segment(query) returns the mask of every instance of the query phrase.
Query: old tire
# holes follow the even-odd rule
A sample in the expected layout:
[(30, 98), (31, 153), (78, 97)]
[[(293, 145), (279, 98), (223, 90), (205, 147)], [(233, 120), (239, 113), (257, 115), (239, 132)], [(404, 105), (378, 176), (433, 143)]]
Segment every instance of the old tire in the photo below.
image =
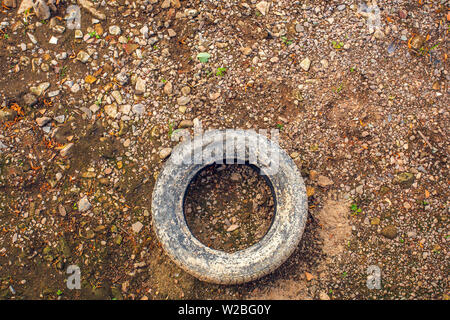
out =
[[(156, 234), (165, 251), (175, 263), (188, 272), (201, 280), (221, 284), (236, 284), (251, 281), (263, 276), (277, 269), (292, 253), (297, 246), (303, 233), (307, 217), (307, 197), (303, 180), (291, 158), (275, 143), (260, 135), (253, 132), (233, 130), (221, 131), (217, 129), (204, 133), (201, 145), (195, 145), (191, 140), (181, 143), (175, 148), (158, 176), (152, 196), (152, 208), (153, 226)], [(279, 155), (279, 164), (277, 172), (267, 176), (270, 185), (274, 196), (275, 210), (272, 225), (266, 234), (259, 242), (248, 248), (232, 253), (228, 253), (207, 247), (194, 237), (188, 227), (185, 219), (183, 207), (185, 194), (191, 180), (201, 169), (215, 162), (232, 157), (226, 154), (213, 154), (207, 163), (197, 164), (187, 161), (180, 164), (180, 160), (190, 156), (193, 149), (209, 154), (216, 146), (231, 138), (244, 138), (248, 145), (255, 145), (258, 140), (260, 145)], [(258, 159), (257, 167), (264, 173), (267, 165)], [(245, 161), (249, 159), (247, 152)]]

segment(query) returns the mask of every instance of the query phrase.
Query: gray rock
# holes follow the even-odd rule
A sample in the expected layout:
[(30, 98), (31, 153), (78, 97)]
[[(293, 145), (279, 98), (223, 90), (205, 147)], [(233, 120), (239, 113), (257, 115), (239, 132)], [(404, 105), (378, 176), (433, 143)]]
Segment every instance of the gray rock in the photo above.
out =
[(191, 97), (183, 96), (177, 99), (177, 103), (181, 106), (187, 105), (190, 101), (191, 99), (189, 98)]
[(2, 141), (0, 141), (0, 150), (8, 148), (9, 147), (5, 145), (5, 143), (4, 145)]
[(123, 99), (121, 93), (117, 90), (116, 90), (111, 93), (112, 96), (118, 104), (122, 104), (123, 103)]
[(153, 37), (149, 39), (149, 45), (151, 46), (158, 42), (160, 40), (156, 37)]
[(50, 117), (38, 117), (40, 118), (36, 118), (36, 123), (41, 127), (45, 126), (48, 123), (52, 120)]
[(58, 95), (59, 95), (60, 91), (61, 90), (53, 90), (55, 91), (48, 92), (47, 96), (50, 97), (54, 97)]
[(116, 75), (116, 79), (119, 83), (122, 86), (126, 85), (128, 83), (129, 79), (128, 75), (126, 73), (122, 72)]
[(91, 2), (87, 0), (78, 0), (78, 2), (81, 6), (92, 14), (92, 15), (101, 20), (105, 20), (106, 19), (106, 15), (97, 10)]
[(38, 96), (42, 95), (44, 91), (48, 89), (50, 87), (50, 83), (49, 82), (45, 82), (40, 84), (36, 87), (31, 87), (30, 89), (31, 93), (36, 94), (34, 95)]
[(263, 15), (265, 16), (269, 11), (270, 5), (270, 3), (265, 1), (261, 1), (256, 5), (256, 9)]
[(330, 179), (329, 178), (322, 175), (318, 177), (318, 185), (322, 187), (326, 187), (334, 184), (334, 182)]
[(35, 95), (31, 93), (28, 93), (24, 95), (23, 98), (25, 105), (31, 107), (35, 105), (38, 101)]
[(173, 87), (171, 82), (170, 81), (166, 83), (163, 90), (164, 90), (164, 92), (168, 95), (172, 94), (173, 90)]
[(52, 30), (57, 33), (61, 34), (65, 32), (66, 28), (65, 27), (60, 25), (57, 25), (53, 27)]
[(129, 105), (121, 105), (119, 108), (119, 110), (122, 114), (127, 115), (129, 114), (131, 110), (131, 106)]
[(143, 115), (145, 111), (145, 106), (142, 104), (135, 104), (137, 105), (133, 105), (132, 109), (133, 113), (135, 113), (137, 115)]
[(54, 117), (54, 120), (57, 122), (61, 124), (64, 123), (65, 119), (65, 115), (61, 115)]
[(110, 105), (106, 105), (104, 109), (106, 114), (110, 117), (114, 119), (116, 118), (118, 113), (117, 109), (117, 105), (116, 104), (112, 104)]
[(49, 7), (44, 0), (36, 0), (33, 4), (33, 8), (37, 18), (40, 20), (47, 20), (49, 17), (50, 19), (50, 9)]
[(380, 40), (384, 38), (385, 36), (385, 34), (380, 29), (376, 29), (374, 33), (374, 36), (375, 38)]
[(66, 52), (62, 52), (62, 53), (56, 55), (56, 58), (59, 60), (63, 60), (67, 59), (67, 54)]
[(85, 196), (79, 200), (78, 203), (78, 208), (79, 212), (84, 212), (90, 209), (91, 207), (91, 205), (87, 197), (88, 196)]
[(147, 25), (143, 26), (140, 30), (141, 35), (142, 34), (144, 38), (148, 38), (149, 29)]
[(37, 44), (38, 43), (36, 38), (35, 38), (33, 34), (29, 33), (27, 33), (27, 35), (33, 44)]
[(133, 224), (132, 225), (132, 231), (135, 233), (139, 233), (143, 227), (143, 224), (142, 223), (138, 221), (139, 222), (137, 222)]
[(27, 10), (31, 8), (32, 8), (33, 4), (33, 0), (22, 0), (21, 4), (18, 9), (17, 14), (20, 15), (26, 11)]
[(79, 84), (78, 83), (74, 83), (76, 84), (73, 84), (71, 88), (70, 87), (70, 91), (73, 93), (75, 93), (79, 92), (79, 91), (81, 88)]
[(92, 117), (92, 111), (89, 109), (85, 107), (81, 107), (80, 110), (82, 110), (88, 119), (91, 119)]

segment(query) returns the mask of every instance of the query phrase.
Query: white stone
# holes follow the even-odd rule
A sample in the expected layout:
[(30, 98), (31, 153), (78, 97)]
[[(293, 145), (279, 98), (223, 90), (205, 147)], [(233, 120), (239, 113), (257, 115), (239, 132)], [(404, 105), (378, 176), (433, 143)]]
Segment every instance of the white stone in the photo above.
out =
[(132, 225), (132, 229), (134, 233), (139, 233), (143, 227), (143, 224), (142, 223), (138, 221), (139, 222), (137, 222), (133, 224)]
[(52, 36), (50, 40), (49, 41), (50, 44), (57, 44), (58, 42), (58, 38), (57, 38), (53, 36)]
[(190, 97), (183, 96), (177, 99), (177, 103), (181, 106), (187, 105), (190, 101)]
[(129, 104), (125, 105), (121, 105), (119, 108), (119, 110), (122, 114), (127, 115), (130, 113), (131, 109), (131, 105), (127, 105)]
[(135, 104), (137, 105), (133, 105), (132, 109), (133, 113), (137, 114), (135, 115), (140, 115), (144, 114), (145, 110), (145, 106), (142, 104)]
[(114, 119), (117, 117), (118, 111), (117, 113), (117, 108), (116, 104), (112, 104), (110, 105), (106, 105), (104, 109), (106, 114), (110, 117)]
[(308, 71), (310, 67), (311, 63), (310, 59), (307, 57), (301, 61), (300, 66), (304, 71)]
[(135, 91), (136, 89), (136, 94), (140, 95), (144, 93), (145, 93), (146, 87), (146, 81), (143, 79), (139, 77), (136, 80)]
[(87, 197), (88, 196), (85, 196), (79, 200), (78, 203), (78, 209), (80, 212), (84, 212), (90, 209), (91, 207), (91, 205)]
[(121, 34), (121, 30), (119, 26), (116, 26), (114, 25), (109, 27), (109, 33), (112, 35), (119, 35)]
[(260, 14), (266, 15), (268, 12), (270, 7), (270, 3), (265, 1), (260, 1), (256, 6), (256, 8), (262, 13)]

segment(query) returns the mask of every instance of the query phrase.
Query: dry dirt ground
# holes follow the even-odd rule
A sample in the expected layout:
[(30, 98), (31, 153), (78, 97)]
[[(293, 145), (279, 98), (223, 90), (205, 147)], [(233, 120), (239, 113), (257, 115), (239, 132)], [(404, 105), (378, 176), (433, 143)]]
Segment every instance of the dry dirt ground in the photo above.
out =
[[(59, 0), (46, 17), (45, 6), (18, 12), (23, 0), (3, 0), (0, 18), (0, 299), (280, 299), (449, 299), (448, 248), (450, 237), (448, 226), (449, 79), (448, 38), (450, 24), (449, 3), (443, 0), (377, 1), (379, 24), (370, 29), (368, 9), (359, 0), (279, 1), (139, 0)], [(165, 256), (152, 230), (151, 199), (153, 184), (168, 152), (177, 144), (169, 138), (177, 128), (192, 128), (195, 119), (201, 121), (204, 129), (280, 129), (280, 145), (294, 159), (308, 186), (309, 216), (304, 236), (294, 254), (277, 271), (256, 281), (242, 285), (226, 286), (203, 283), (181, 270)], [(76, 264), (81, 268), (82, 290), (69, 290), (65, 283), (67, 266)], [(75, 3), (81, 8), (81, 30), (66, 27), (66, 9)], [(373, 266), (380, 269), (381, 289), (367, 287), (368, 268)], [(199, 62), (198, 53), (209, 53), (207, 61)]]

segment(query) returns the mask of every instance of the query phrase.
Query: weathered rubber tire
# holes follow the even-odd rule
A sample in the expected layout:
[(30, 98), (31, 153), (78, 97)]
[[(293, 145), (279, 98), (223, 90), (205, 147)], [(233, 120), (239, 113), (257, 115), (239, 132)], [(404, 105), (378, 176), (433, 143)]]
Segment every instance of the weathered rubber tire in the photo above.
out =
[[(195, 148), (192, 140), (180, 143), (173, 151), (159, 175), (152, 195), (152, 213), (154, 230), (165, 251), (174, 262), (186, 271), (203, 281), (221, 284), (236, 284), (251, 281), (261, 277), (277, 269), (292, 253), (297, 246), (302, 236), (307, 218), (307, 197), (303, 180), (294, 162), (277, 144), (254, 132), (236, 130), (231, 132), (227, 130), (226, 136), (224, 131), (212, 130), (203, 134), (202, 145), (195, 147), (209, 153), (218, 143), (222, 144), (225, 139), (245, 136), (247, 143), (252, 144), (258, 143), (279, 154), (279, 167), (277, 172), (267, 177), (271, 185), (275, 204), (275, 212), (272, 224), (265, 236), (257, 243), (246, 249), (232, 253), (212, 249), (203, 244), (193, 236), (187, 225), (183, 207), (185, 194), (192, 179), (201, 169), (213, 163), (230, 157), (225, 154), (213, 154), (209, 162), (204, 164), (184, 163), (180, 164), (178, 159), (191, 156), (191, 152)], [(264, 173), (266, 164), (258, 162), (256, 166)]]

